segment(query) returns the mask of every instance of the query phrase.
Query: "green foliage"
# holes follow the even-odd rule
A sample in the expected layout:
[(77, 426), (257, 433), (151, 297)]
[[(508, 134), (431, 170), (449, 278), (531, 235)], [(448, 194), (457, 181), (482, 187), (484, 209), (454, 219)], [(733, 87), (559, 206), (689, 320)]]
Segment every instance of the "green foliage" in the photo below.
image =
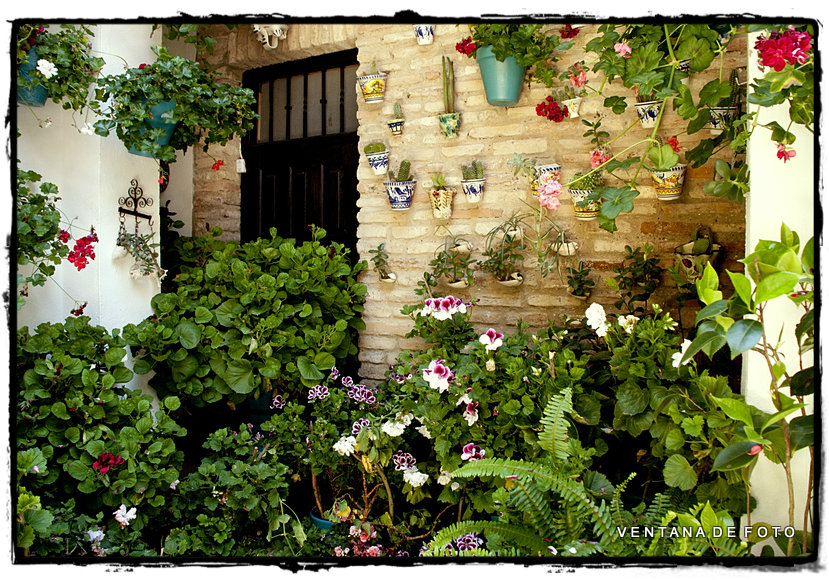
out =
[(410, 161), (406, 160), (402, 160), (400, 164), (398, 172), (396, 178), (393, 171), (389, 170), (389, 181), (394, 182), (402, 182), (409, 181), (411, 177), (410, 173), (411, 165)]
[(381, 278), (389, 278), (388, 264), (387, 261), (389, 256), (385, 250), (385, 243), (380, 243), (377, 248), (369, 250), (369, 253), (372, 254), (371, 260), (375, 270)]
[(449, 232), (445, 238), (444, 243), (436, 248), (434, 257), (430, 263), (432, 269), (426, 280), (429, 287), (435, 287), (442, 279), (449, 283), (464, 281), (470, 286), (474, 280), (474, 269), (477, 261), (471, 257), (468, 242), (464, 239)]
[[(640, 246), (634, 250), (629, 246), (625, 246), (626, 255), (623, 263), (612, 270), (617, 274), (612, 278), (605, 281), (621, 298), (613, 304), (617, 309), (625, 311), (630, 314), (636, 314), (644, 312), (647, 306), (647, 302), (660, 284), (663, 269), (659, 264), (659, 259), (653, 255), (653, 247), (645, 242), (644, 251)], [(644, 306), (636, 305), (643, 302)]]
[(575, 173), (569, 183), (569, 188), (572, 190), (592, 190), (602, 185), (602, 175), (601, 171), (592, 171), (587, 174), (580, 172)]
[(454, 112), (454, 71), (453, 64), (450, 58), (442, 55), (442, 85), (443, 95), (444, 113), (449, 114)]
[(436, 172), (438, 173), (431, 174), (432, 185), (434, 190), (441, 190), (445, 188), (445, 176), (440, 172)]
[(314, 228), (312, 241), (298, 244), (292, 239), (282, 239), (273, 228), (269, 239), (259, 239), (241, 245), (231, 242), (219, 242), (209, 237), (194, 242), (189, 259), (196, 262), (192, 267), (184, 266), (176, 281), (176, 291), (156, 295), (152, 301), (154, 315), (138, 324), (125, 325), (124, 336), (136, 350), (135, 370), (141, 374), (156, 371), (150, 382), (160, 396), (177, 395), (186, 406), (199, 406), (225, 399), (234, 403), (259, 396), (273, 385), (281, 392), (293, 392), (318, 383), (323, 371), (356, 354), (356, 333), (362, 326), (360, 315), (366, 290), (355, 278), (367, 265), (363, 262), (352, 265), (342, 244), (323, 245), (325, 230)]
[[(254, 110), (255, 96), (249, 89), (216, 82), (215, 74), (199, 67), (199, 63), (185, 58), (169, 55), (165, 47), (152, 47), (158, 58), (155, 63), (137, 68), (131, 68), (122, 74), (105, 76), (99, 79), (96, 94), (97, 101), (111, 103), (107, 108), (99, 106), (96, 110), (100, 117), (94, 124), (96, 135), (108, 136), (113, 130), (126, 147), (147, 153), (163, 161), (172, 162), (176, 160), (175, 151), (186, 151), (188, 147), (202, 144), (205, 151), (212, 142), (223, 145), (236, 136), (243, 136), (252, 128), (257, 115)], [(174, 101), (175, 107), (163, 116), (166, 121), (177, 125), (169, 145), (158, 145), (154, 140), (163, 133), (163, 129), (150, 129), (146, 122), (152, 107), (166, 101)]]
[(470, 165), (462, 165), (461, 167), (463, 180), (472, 180), (483, 179), (484, 177), (482, 164), (479, 160), (475, 159), (471, 163)]
[(380, 142), (373, 142), (368, 144), (364, 148), (364, 152), (367, 154), (379, 153), (385, 151), (386, 147), (384, 143)]
[(576, 268), (568, 267), (566, 269), (568, 275), (567, 280), (570, 291), (574, 296), (589, 296), (591, 289), (596, 283), (589, 278), (591, 269), (585, 266), (580, 259)]
[(523, 251), (526, 247), (523, 241), (523, 237), (515, 234), (517, 224), (512, 220), (508, 221), (495, 227), (486, 235), (486, 247), (482, 257), (487, 258), (479, 262), (478, 267), (483, 271), (491, 274), (501, 281), (509, 280), (512, 274), (518, 272), (517, 262), (524, 259)]
[[(64, 108), (82, 112), (89, 106), (89, 88), (99, 74), (104, 64), (103, 58), (91, 56), (91, 39), (94, 35), (90, 27), (62, 24), (58, 29), (54, 27), (48, 29), (38, 24), (24, 24), (19, 27), (17, 33), (17, 63), (18, 67), (17, 80), (19, 86), (30, 87), (40, 85), (46, 88), (50, 99)], [(38, 59), (43, 59), (55, 65), (57, 72), (48, 79), (36, 69), (27, 76), (21, 76), (19, 65), (27, 59), (26, 53), (31, 47), (35, 49)]]

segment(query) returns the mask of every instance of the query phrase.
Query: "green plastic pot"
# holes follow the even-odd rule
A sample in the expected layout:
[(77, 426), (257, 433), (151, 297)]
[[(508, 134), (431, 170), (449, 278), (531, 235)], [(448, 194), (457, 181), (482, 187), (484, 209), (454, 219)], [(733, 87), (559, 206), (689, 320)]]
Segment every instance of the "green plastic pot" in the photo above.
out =
[(506, 107), (515, 106), (519, 99), (525, 75), (526, 68), (518, 65), (513, 56), (508, 56), (503, 62), (499, 62), (493, 54), (491, 45), (477, 50), (476, 56), (485, 90), (487, 101), (490, 105)]

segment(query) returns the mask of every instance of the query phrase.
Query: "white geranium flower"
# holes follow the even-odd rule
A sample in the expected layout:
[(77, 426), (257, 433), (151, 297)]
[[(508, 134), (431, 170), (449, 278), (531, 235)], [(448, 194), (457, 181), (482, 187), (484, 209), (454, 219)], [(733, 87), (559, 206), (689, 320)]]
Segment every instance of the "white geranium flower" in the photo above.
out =
[(428, 429), (425, 425), (420, 425), (422, 426), (416, 427), (416, 431), (426, 438), (431, 439), (432, 438), (430, 433)]
[(381, 430), (385, 433), (392, 437), (396, 437), (402, 435), (405, 430), (405, 425), (401, 422), (393, 421), (387, 421), (381, 426)]
[(56, 66), (48, 60), (44, 59), (39, 59), (37, 62), (37, 70), (43, 75), (46, 80), (50, 79), (57, 74), (58, 70)]
[(618, 323), (623, 329), (627, 334), (632, 334), (634, 325), (640, 318), (632, 315), (628, 315), (626, 316), (620, 316), (618, 319)]
[(444, 486), (448, 484), (452, 481), (452, 477), (451, 473), (445, 470), (441, 470), (440, 474), (437, 480), (437, 483)]
[(93, 543), (102, 541), (106, 535), (100, 530), (94, 529), (96, 530), (89, 530), (86, 532), (89, 538), (89, 542)]
[(417, 467), (412, 467), (403, 471), (403, 478), (405, 482), (410, 484), (414, 488), (422, 486), (429, 478), (428, 474), (423, 473), (418, 470)]
[(348, 435), (350, 436), (343, 436), (333, 445), (333, 449), (342, 456), (349, 456), (356, 450), (357, 446), (356, 437)]
[(674, 353), (672, 356), (672, 366), (679, 369), (682, 359), (690, 346), (692, 344), (690, 340), (686, 339), (682, 343), (680, 352)]
[(587, 324), (595, 330), (606, 323), (606, 314), (603, 307), (597, 303), (593, 303), (585, 310), (585, 315), (587, 319)]
[(486, 370), (490, 372), (492, 372), (495, 370), (496, 366), (494, 359), (488, 359), (486, 362)]
[(95, 134), (93, 125), (90, 123), (86, 123), (84, 126), (79, 129), (80, 133), (87, 135), (93, 135)]
[(128, 510), (124, 504), (121, 504), (119, 508), (113, 514), (115, 518), (122, 527), (128, 526), (130, 521), (136, 518), (136, 509), (137, 508), (133, 507)]
[(460, 486), (460, 484), (456, 482), (452, 482), (450, 486), (450, 490), (454, 491), (458, 489)]

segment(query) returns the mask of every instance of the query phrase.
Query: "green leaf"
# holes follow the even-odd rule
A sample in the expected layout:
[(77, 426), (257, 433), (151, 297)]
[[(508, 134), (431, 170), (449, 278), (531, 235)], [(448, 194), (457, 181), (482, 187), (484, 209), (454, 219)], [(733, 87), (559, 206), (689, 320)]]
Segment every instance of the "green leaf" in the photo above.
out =
[(696, 318), (695, 325), (699, 325), (700, 322), (707, 319), (713, 318), (726, 312), (728, 305), (727, 300), (719, 300), (707, 305), (698, 312)]
[(625, 383), (618, 388), (617, 395), (617, 406), (620, 412), (626, 415), (635, 415), (641, 413), (647, 408), (648, 402), (648, 393), (633, 383)]
[(255, 386), (255, 382), (252, 365), (248, 360), (235, 360), (229, 362), (223, 378), (234, 392), (241, 394), (247, 394), (254, 390)]
[(814, 393), (814, 367), (812, 366), (797, 372), (791, 379), (790, 384), (791, 394), (795, 396), (807, 396)]
[(814, 415), (798, 416), (792, 420), (789, 425), (789, 432), (793, 451), (804, 448), (814, 446)]
[(324, 379), (324, 375), (307, 356), (301, 356), (297, 358), (296, 365), (304, 382), (305, 381), (316, 382)]
[(748, 426), (752, 426), (753, 424), (751, 409), (746, 403), (738, 399), (730, 398), (724, 398), (712, 397), (713, 399), (719, 406), (729, 417), (742, 423)]
[(119, 347), (111, 347), (106, 350), (104, 357), (104, 362), (107, 367), (112, 367), (117, 365), (123, 360), (126, 355), (126, 349)]
[(705, 352), (710, 358), (721, 348), (726, 345), (727, 341), (724, 333), (718, 332), (709, 331), (705, 332), (699, 332), (686, 351), (681, 361), (681, 365), (692, 359), (694, 355), (701, 351)]
[(70, 476), (80, 481), (86, 480), (91, 474), (91, 469), (79, 461), (70, 461), (65, 465), (65, 469)]
[(194, 318), (195, 322), (199, 324), (204, 324), (208, 323), (212, 320), (213, 316), (212, 312), (203, 306), (196, 307)]
[(143, 417), (135, 422), (135, 428), (138, 433), (142, 435), (146, 433), (151, 429), (153, 424), (153, 420), (149, 417)]
[(64, 420), (69, 420), (70, 418), (67, 411), (66, 405), (62, 402), (56, 402), (51, 407), (51, 413), (57, 417)]
[(805, 404), (796, 404), (792, 406), (775, 413), (766, 419), (760, 431), (763, 435), (767, 428), (780, 421), (792, 413), (801, 408), (805, 407)]
[(726, 471), (738, 469), (743, 467), (754, 461), (759, 454), (755, 455), (749, 455), (749, 452), (758, 444), (751, 441), (741, 441), (743, 442), (733, 443), (721, 451), (717, 456), (711, 470), (720, 471)]
[(727, 270), (727, 272), (735, 289), (736, 293), (743, 303), (750, 306), (751, 302), (751, 283), (748, 277), (741, 273), (732, 272)]
[(171, 411), (175, 411), (180, 407), (181, 403), (179, 398), (175, 396), (169, 396), (165, 397), (163, 403), (166, 408)]
[(336, 360), (334, 356), (329, 353), (318, 353), (314, 359), (314, 365), (319, 369), (325, 370), (330, 369), (335, 366)]
[(726, 339), (731, 350), (731, 356), (732, 360), (737, 356), (753, 348), (761, 339), (763, 335), (763, 326), (759, 321), (751, 319), (742, 319), (737, 321), (730, 327), (726, 333)]
[(180, 344), (187, 349), (193, 349), (197, 347), (201, 338), (201, 329), (194, 323), (188, 320), (182, 320), (176, 327)]
[(684, 456), (677, 454), (673, 454), (667, 459), (663, 470), (663, 474), (666, 484), (672, 487), (676, 487), (684, 491), (688, 491), (694, 488), (697, 482), (697, 475)]
[(756, 303), (759, 304), (780, 296), (791, 293), (799, 280), (799, 276), (791, 272), (780, 271), (768, 275), (761, 278), (757, 285), (755, 299)]

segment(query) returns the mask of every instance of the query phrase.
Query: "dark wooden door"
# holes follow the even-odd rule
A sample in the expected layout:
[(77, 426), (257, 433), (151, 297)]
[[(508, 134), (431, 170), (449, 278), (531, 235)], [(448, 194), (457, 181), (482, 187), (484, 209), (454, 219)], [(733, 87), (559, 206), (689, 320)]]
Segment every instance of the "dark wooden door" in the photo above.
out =
[(251, 132), (242, 148), (248, 169), (242, 179), (241, 233), (243, 241), (269, 236), (269, 229), (275, 227), (281, 237), (293, 237), (300, 241), (310, 239), (310, 225), (322, 226), (328, 233), (326, 240), (340, 242), (352, 250), (351, 255), (356, 257), (358, 139), (356, 131), (356, 50), (351, 50), (249, 71), (244, 77), (244, 84), (257, 93), (260, 118), (256, 130)]

